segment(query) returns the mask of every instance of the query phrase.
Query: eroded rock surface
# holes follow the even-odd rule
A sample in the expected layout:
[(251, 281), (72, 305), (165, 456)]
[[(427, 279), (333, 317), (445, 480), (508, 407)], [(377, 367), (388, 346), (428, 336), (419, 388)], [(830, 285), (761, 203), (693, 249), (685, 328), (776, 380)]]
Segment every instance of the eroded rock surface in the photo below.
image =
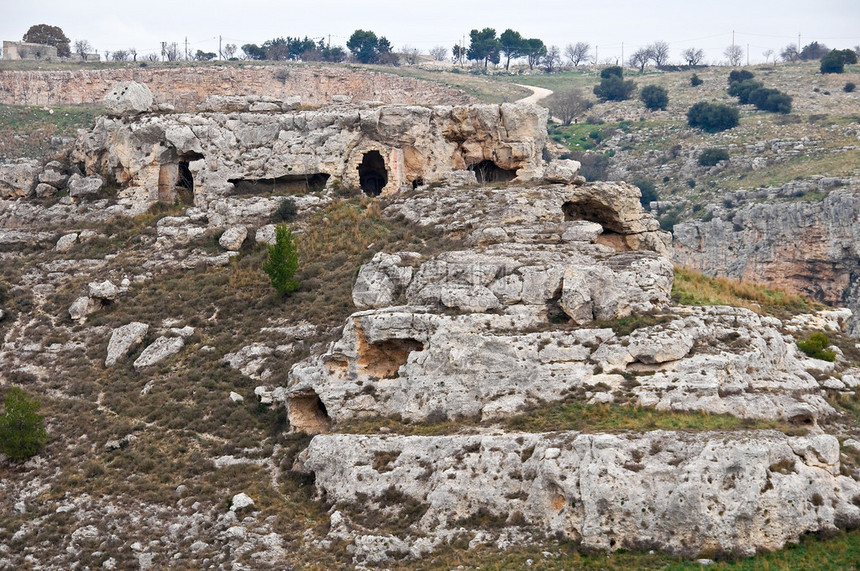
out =
[[(602, 550), (660, 548), (688, 557), (704, 551), (752, 556), (758, 549), (777, 549), (807, 532), (825, 531), (860, 523), (860, 508), (853, 502), (860, 492), (860, 483), (840, 474), (839, 443), (834, 436), (789, 437), (778, 432), (690, 434), (656, 431), (635, 435), (560, 433), (546, 434), (514, 433), (417, 437), (397, 436), (317, 435), (300, 458), (298, 468), (313, 472), (319, 495), (333, 505), (352, 506), (345, 511), (355, 527), (351, 539), (374, 533), (360, 525), (376, 514), (403, 521), (404, 510), (408, 510), (406, 533), (444, 538), (463, 528), (474, 528), (474, 521), (498, 521), (500, 526), (534, 528), (548, 534), (558, 533), (585, 546)], [(401, 556), (420, 556), (421, 549), (416, 541), (407, 541)]]

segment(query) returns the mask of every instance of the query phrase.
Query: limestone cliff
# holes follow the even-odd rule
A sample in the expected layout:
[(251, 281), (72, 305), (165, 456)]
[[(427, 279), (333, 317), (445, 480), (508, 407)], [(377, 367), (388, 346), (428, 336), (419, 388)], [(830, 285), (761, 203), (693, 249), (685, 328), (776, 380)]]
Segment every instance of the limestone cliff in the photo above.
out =
[[(687, 222), (674, 226), (673, 259), (679, 265), (698, 269), (712, 275), (723, 275), (738, 279), (769, 283), (795, 291), (829, 304), (845, 304), (855, 312), (850, 331), (860, 334), (860, 325), (856, 317), (860, 308), (860, 293), (857, 281), (859, 276), (860, 210), (856, 184), (851, 183), (846, 189), (831, 190), (821, 201), (789, 200), (777, 197), (762, 201), (741, 196), (740, 207), (729, 211), (720, 210), (712, 220)], [(829, 179), (821, 179), (813, 191), (830, 190)]]

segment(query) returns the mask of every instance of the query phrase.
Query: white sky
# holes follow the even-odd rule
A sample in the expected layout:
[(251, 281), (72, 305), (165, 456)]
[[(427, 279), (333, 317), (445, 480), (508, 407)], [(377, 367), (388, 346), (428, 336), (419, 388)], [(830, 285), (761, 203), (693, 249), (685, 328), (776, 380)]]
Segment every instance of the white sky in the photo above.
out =
[(439, 44), (449, 49), (473, 28), (514, 29), (526, 37), (539, 37), (549, 46), (585, 41), (598, 48), (598, 59), (620, 58), (623, 41), (625, 59), (637, 48), (658, 40), (670, 42), (672, 62), (681, 62), (680, 52), (688, 46), (705, 49), (707, 64), (723, 60), (722, 51), (731, 44), (734, 30), (736, 43), (746, 50), (752, 63), (764, 61), (763, 52), (770, 48), (777, 53), (787, 44), (796, 43), (800, 32), (802, 46), (816, 39), (832, 48), (847, 48), (860, 44), (860, 0), (650, 0), (646, 1), (596, 0), (578, 3), (573, 0), (530, 0), (483, 2), (468, 0), (435, 0), (430, 2), (413, 0), (208, 0), (0, 0), (0, 40), (19, 40), (31, 25), (43, 23), (60, 26), (71, 41), (87, 39), (99, 53), (135, 47), (140, 55), (160, 51), (160, 41), (177, 42), (183, 49), (187, 38), (189, 52), (204, 51), (217, 52), (219, 34), (227, 44), (258, 43), (280, 36), (331, 37), (332, 44), (344, 46), (354, 29), (368, 29), (387, 37), (398, 50), (407, 44), (425, 51)]

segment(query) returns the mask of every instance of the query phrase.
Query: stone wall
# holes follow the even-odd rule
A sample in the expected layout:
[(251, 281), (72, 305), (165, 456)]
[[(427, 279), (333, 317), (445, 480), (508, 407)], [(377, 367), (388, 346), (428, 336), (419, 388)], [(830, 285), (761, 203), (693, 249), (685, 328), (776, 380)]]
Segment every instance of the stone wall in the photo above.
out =
[(452, 105), (474, 103), (474, 99), (459, 90), (432, 82), (390, 74), (342, 67), (305, 64), (287, 64), (280, 66), (246, 65), (240, 64), (166, 68), (136, 68), (64, 71), (0, 71), (0, 104), (47, 105), (98, 104), (115, 83), (121, 81), (137, 81), (149, 86), (157, 103), (168, 103), (181, 110), (190, 110), (209, 95), (260, 95), (277, 97), (300, 96), (304, 104), (315, 105), (330, 103), (335, 95), (349, 95), (355, 100), (375, 100), (388, 103), (423, 104), (427, 103)]

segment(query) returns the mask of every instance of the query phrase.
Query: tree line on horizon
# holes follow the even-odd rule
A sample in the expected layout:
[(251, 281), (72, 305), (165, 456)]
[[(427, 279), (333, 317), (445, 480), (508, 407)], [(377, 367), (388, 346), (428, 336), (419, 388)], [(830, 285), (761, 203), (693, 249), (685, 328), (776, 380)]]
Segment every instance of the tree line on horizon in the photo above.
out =
[[(260, 44), (247, 43), (239, 47), (229, 42), (221, 48), (220, 54), (199, 50), (184, 55), (178, 42), (162, 42), (161, 53), (140, 54), (135, 47), (103, 52), (106, 61), (138, 61), (138, 54), (144, 61), (212, 60), (218, 58), (229, 60), (312, 61), (338, 62), (351, 61), (364, 64), (398, 65), (402, 62), (416, 64), (422, 55), (419, 49), (404, 45), (398, 53), (387, 38), (369, 30), (357, 29), (353, 33), (344, 46), (333, 46), (322, 39), (293, 36), (272, 38)], [(487, 70), (490, 64), (501, 65), (504, 61), (504, 70), (508, 72), (513, 61), (523, 60), (530, 70), (540, 66), (547, 74), (559, 70), (566, 64), (574, 68), (598, 62), (591, 45), (583, 40), (569, 44), (563, 50), (556, 46), (547, 46), (540, 38), (528, 38), (510, 28), (497, 35), (495, 28), (487, 28), (470, 30), (468, 45), (456, 43), (450, 50), (441, 45), (432, 48), (426, 53), (436, 61), (472, 62), (474, 66)], [(768, 60), (788, 62), (822, 60), (822, 73), (840, 73), (845, 63), (852, 63), (850, 54), (860, 54), (860, 45), (844, 50), (832, 50), (822, 43), (814, 41), (802, 47), (791, 43), (777, 53), (770, 48), (761, 54)], [(69, 41), (60, 27), (46, 24), (30, 26), (22, 41), (55, 46), (60, 57), (70, 57), (73, 53), (85, 58), (95, 50), (88, 40)], [(669, 66), (670, 44), (661, 40), (635, 50), (625, 61), (605, 61), (610, 65), (627, 65), (642, 72), (650, 64), (659, 69)], [(705, 51), (691, 46), (681, 51), (682, 65), (692, 67), (704, 65)], [(745, 52), (740, 45), (731, 45), (723, 53), (728, 64), (735, 67), (741, 65)]]

